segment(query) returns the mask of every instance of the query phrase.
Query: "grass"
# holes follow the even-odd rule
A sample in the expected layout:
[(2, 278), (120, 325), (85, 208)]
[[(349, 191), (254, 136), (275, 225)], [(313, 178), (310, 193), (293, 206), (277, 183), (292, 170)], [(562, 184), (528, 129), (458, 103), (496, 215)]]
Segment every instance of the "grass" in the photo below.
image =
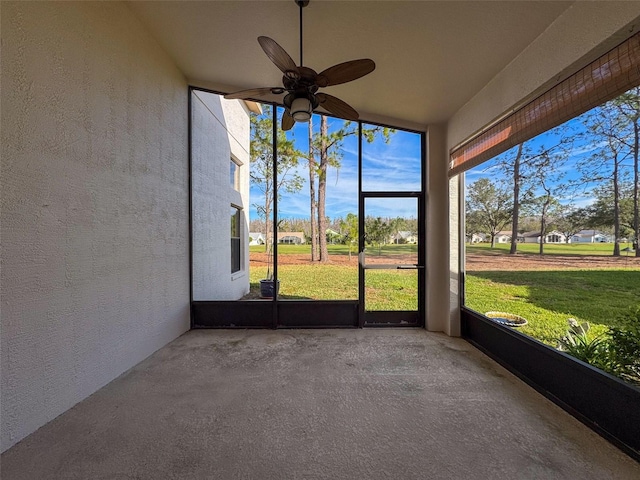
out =
[[(280, 280), (279, 296), (283, 299), (347, 300), (358, 300), (358, 270), (356, 266), (330, 265), (319, 265), (283, 265), (278, 267), (278, 276)], [(380, 270), (367, 272), (365, 297), (367, 310), (417, 310), (417, 276), (415, 271)], [(256, 296), (259, 291), (259, 280), (266, 276), (266, 267), (253, 267), (250, 273), (251, 292)]]
[[(544, 251), (545, 255), (561, 255), (598, 256), (611, 256), (613, 251), (614, 245), (611, 243), (585, 243), (581, 244), (578, 243), (574, 244), (544, 244)], [(503, 254), (508, 252), (510, 248), (510, 244), (498, 244), (492, 249), (490, 243), (481, 243), (472, 245), (467, 244), (466, 249), (467, 253), (496, 254)], [(535, 243), (519, 243), (517, 251), (522, 254), (539, 254), (539, 244)], [(620, 249), (625, 248), (626, 244), (621, 244)], [(622, 251), (622, 255), (626, 254)]]
[[(417, 252), (417, 245), (409, 244), (403, 244), (399, 245), (387, 245), (383, 246), (380, 252), (381, 255), (398, 254), (413, 254)], [(309, 244), (303, 245), (278, 244), (278, 255), (297, 254), (311, 254), (311, 247)], [(328, 249), (329, 255), (349, 255), (349, 245), (329, 244)], [(265, 247), (260, 245), (256, 246), (249, 246), (250, 252), (265, 253)], [(379, 252), (378, 248), (373, 246), (368, 246), (366, 250), (368, 255), (377, 256)], [(352, 255), (357, 256), (357, 245), (352, 248)]]
[(492, 310), (504, 311), (522, 316), (528, 320), (528, 325), (521, 327), (520, 331), (555, 347), (557, 338), (566, 333), (568, 318), (572, 317), (580, 321), (588, 321), (592, 326), (593, 334), (604, 332), (609, 325), (616, 325), (619, 316), (633, 306), (640, 304), (640, 269), (594, 269), (588, 270), (534, 271), (496, 271), (467, 273), (465, 287), (465, 305), (482, 313)]
[[(567, 319), (571, 317), (592, 324), (592, 334), (604, 332), (609, 325), (617, 325), (618, 317), (631, 307), (640, 305), (640, 269), (599, 268), (586, 270), (572, 269), (554, 270), (469, 272), (466, 276), (465, 293), (467, 306), (482, 313), (492, 310), (504, 311), (522, 316), (528, 320), (528, 324), (518, 330), (553, 346), (557, 346), (557, 339), (567, 332)], [(353, 300), (358, 299), (358, 270), (354, 262), (354, 266), (336, 265), (279, 265), (280, 293), (282, 299)], [(366, 282), (366, 309), (371, 310), (415, 310), (417, 303), (417, 276), (415, 271), (368, 270)], [(547, 244), (544, 251), (550, 255), (610, 255), (613, 244)], [(500, 244), (493, 250), (486, 244), (467, 246), (467, 252), (503, 255), (508, 250), (509, 244)], [(310, 254), (310, 245), (279, 245), (279, 254)], [(416, 252), (416, 245), (387, 245), (382, 250), (382, 255)], [(251, 268), (251, 287), (254, 292), (260, 291), (258, 280), (266, 276), (266, 267)], [(519, 244), (519, 253), (537, 254), (538, 244)], [(348, 247), (344, 245), (329, 245), (329, 253), (347, 255)], [(264, 246), (252, 246), (251, 251), (264, 252)]]

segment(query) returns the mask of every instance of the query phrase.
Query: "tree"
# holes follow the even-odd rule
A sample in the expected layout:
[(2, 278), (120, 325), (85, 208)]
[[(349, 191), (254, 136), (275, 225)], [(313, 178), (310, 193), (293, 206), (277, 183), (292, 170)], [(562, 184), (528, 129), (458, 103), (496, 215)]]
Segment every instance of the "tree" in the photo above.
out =
[[(613, 256), (620, 256), (620, 250), (619, 241), (621, 233), (620, 208), (620, 183), (623, 178), (624, 172), (622, 171), (623, 163), (631, 154), (624, 140), (625, 134), (625, 127), (627, 120), (621, 116), (614, 99), (592, 110), (585, 118), (584, 122), (589, 134), (597, 140), (596, 145), (603, 144), (591, 157), (589, 164), (582, 163), (583, 173), (588, 181), (605, 182), (610, 182), (613, 195), (613, 213), (614, 243)], [(610, 174), (604, 173), (610, 165)]]
[(556, 211), (556, 218), (553, 220), (556, 227), (565, 237), (565, 242), (569, 243), (571, 238), (578, 232), (583, 229), (588, 225), (588, 210), (583, 208), (579, 209), (571, 205), (560, 205)]
[(313, 114), (309, 120), (308, 127), (309, 151), (308, 156), (309, 182), (310, 196), (310, 219), (311, 241), (311, 260), (315, 261), (319, 259), (318, 242), (318, 227), (316, 213), (317, 215), (316, 189), (316, 180), (315, 180), (317, 165), (316, 166), (313, 138)]
[[(612, 228), (615, 223), (614, 201), (613, 203), (614, 194), (611, 181), (610, 183), (602, 185), (594, 191), (596, 199), (593, 203), (585, 208), (587, 219), (587, 226), (594, 228)], [(619, 214), (620, 234), (625, 235), (628, 233), (633, 234), (634, 227), (633, 220), (633, 199), (632, 186), (628, 183), (622, 182), (619, 186)]]
[(549, 219), (560, 205), (557, 200), (553, 197), (551, 187), (544, 183), (542, 186), (543, 194), (528, 201), (528, 207), (533, 211), (537, 212), (539, 219), (539, 235), (540, 239), (539, 244), (539, 254), (544, 255), (544, 246), (546, 242), (546, 236), (549, 225)]
[(525, 141), (517, 146), (515, 150), (509, 150), (505, 154), (498, 157), (498, 161), (496, 165), (511, 179), (512, 201), (512, 218), (511, 235), (510, 254), (517, 254), (517, 242), (519, 227), (519, 219), (520, 209), (522, 202), (522, 197), (528, 193), (526, 189), (525, 184), (527, 177), (527, 160), (530, 156), (528, 151), (525, 147)]
[[(326, 237), (327, 226), (326, 205), (327, 171), (329, 167), (340, 168), (342, 155), (341, 148), (345, 138), (358, 133), (356, 125), (349, 121), (345, 121), (339, 129), (329, 132), (327, 116), (320, 115), (320, 132), (312, 136), (314, 141), (310, 141), (309, 166), (310, 172), (310, 183), (314, 182), (316, 174), (318, 180), (317, 195), (317, 207), (319, 250), (318, 261), (323, 262), (328, 262), (328, 253)], [(366, 128), (362, 127), (362, 136), (369, 144), (381, 135), (385, 142), (389, 141), (390, 135), (396, 131), (387, 127), (376, 127)], [(311, 214), (313, 217), (314, 198), (311, 197)], [(319, 159), (319, 163), (314, 159), (317, 152)], [(310, 186), (311, 193), (315, 187)]]
[(569, 160), (573, 146), (574, 136), (570, 134), (568, 124), (563, 124), (550, 131), (546, 138), (552, 140), (552, 144), (549, 148), (542, 144), (533, 152), (527, 160), (529, 171), (528, 181), (530, 182), (530, 188), (526, 194), (529, 212), (539, 217), (539, 230), (540, 236), (539, 251), (540, 255), (544, 255), (544, 247), (549, 222), (560, 205), (557, 199), (564, 198), (576, 187), (571, 182), (565, 181), (567, 173), (565, 166)]
[(629, 148), (633, 163), (633, 218), (632, 223), (633, 235), (635, 243), (635, 253), (636, 257), (640, 257), (640, 156), (640, 87), (634, 87), (617, 98), (613, 102), (626, 124), (627, 135), (621, 136), (625, 145)]
[(349, 213), (344, 220), (340, 220), (340, 228), (341, 232), (344, 236), (345, 242), (349, 248), (349, 261), (352, 257), (352, 248), (357, 248), (358, 244), (359, 235), (358, 222), (358, 216), (352, 213)]
[(265, 222), (265, 235), (267, 239), (265, 250), (269, 250), (273, 242), (268, 240), (275, 237), (275, 233), (270, 237), (273, 223), (272, 216), (274, 185), (277, 192), (285, 191), (293, 194), (302, 188), (303, 180), (294, 170), (302, 154), (295, 149), (293, 142), (287, 139), (284, 131), (278, 129), (277, 140), (278, 151), (276, 177), (273, 171), (273, 145), (272, 138), (273, 126), (272, 107), (265, 104), (263, 115), (251, 115), (251, 133), (250, 154), (251, 160), (250, 179), (252, 184), (262, 193), (263, 203), (254, 205), (259, 215)]
[(513, 205), (512, 212), (512, 228), (510, 250), (509, 254), (515, 254), (517, 251), (518, 226), (520, 205), (520, 191), (522, 179), (523, 177), (520, 172), (521, 164), (520, 166), (524, 142), (518, 145), (517, 153), (513, 159), (512, 169), (513, 175), (512, 174), (513, 182), (513, 197), (512, 201)]
[(386, 244), (393, 231), (393, 227), (390, 221), (384, 220), (380, 217), (367, 217), (365, 220), (365, 239), (367, 243), (374, 246), (378, 245), (378, 255), (380, 255), (382, 246)]
[(513, 206), (510, 192), (505, 188), (498, 187), (487, 178), (481, 178), (469, 186), (466, 205), (466, 211), (467, 218), (471, 218), (475, 223), (489, 233), (491, 238), (491, 248), (495, 248), (495, 238), (498, 232), (502, 230), (511, 220)]

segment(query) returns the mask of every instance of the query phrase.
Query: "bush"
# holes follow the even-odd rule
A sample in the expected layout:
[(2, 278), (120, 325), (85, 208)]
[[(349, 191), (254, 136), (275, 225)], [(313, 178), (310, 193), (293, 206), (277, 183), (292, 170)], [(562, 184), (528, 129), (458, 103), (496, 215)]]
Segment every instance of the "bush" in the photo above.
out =
[(590, 327), (588, 322), (579, 324), (574, 318), (568, 319), (569, 329), (566, 335), (558, 339), (558, 349), (580, 360), (602, 369), (606, 371), (606, 339), (603, 334), (591, 338), (588, 334)]
[(568, 319), (569, 329), (566, 335), (558, 339), (558, 349), (579, 359), (634, 385), (640, 385), (640, 305), (630, 311), (620, 319), (620, 326), (609, 327), (608, 333), (590, 337), (588, 321), (580, 324), (574, 319)]
[(621, 318), (621, 327), (609, 327), (608, 352), (609, 365), (610, 369), (609, 372), (633, 384), (640, 385), (640, 305)]

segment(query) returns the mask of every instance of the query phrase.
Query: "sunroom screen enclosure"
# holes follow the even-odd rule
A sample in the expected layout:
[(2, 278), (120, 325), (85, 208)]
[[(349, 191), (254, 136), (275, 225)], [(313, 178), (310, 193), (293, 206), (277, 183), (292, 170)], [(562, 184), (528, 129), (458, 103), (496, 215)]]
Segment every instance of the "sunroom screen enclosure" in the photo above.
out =
[[(254, 102), (226, 100), (214, 92), (190, 89), (190, 144), (192, 255), (192, 321), (194, 327), (320, 327), (425, 326), (425, 161), (423, 133), (374, 124), (346, 121), (328, 116), (314, 115), (310, 124), (296, 124), (290, 132), (280, 130), (283, 108), (263, 103), (258, 111)], [(235, 212), (231, 243), (228, 236), (229, 207)], [(229, 158), (233, 158), (235, 185), (230, 187)]]

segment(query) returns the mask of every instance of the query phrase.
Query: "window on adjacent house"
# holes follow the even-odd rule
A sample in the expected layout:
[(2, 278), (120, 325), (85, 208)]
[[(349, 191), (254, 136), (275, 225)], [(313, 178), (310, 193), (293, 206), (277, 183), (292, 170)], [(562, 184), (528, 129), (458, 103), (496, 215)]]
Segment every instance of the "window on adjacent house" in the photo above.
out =
[(241, 209), (231, 205), (231, 273), (238, 272), (241, 268), (241, 244), (240, 239)]
[(235, 162), (233, 158), (231, 158), (230, 163), (230, 185), (233, 189), (238, 190), (239, 165)]

